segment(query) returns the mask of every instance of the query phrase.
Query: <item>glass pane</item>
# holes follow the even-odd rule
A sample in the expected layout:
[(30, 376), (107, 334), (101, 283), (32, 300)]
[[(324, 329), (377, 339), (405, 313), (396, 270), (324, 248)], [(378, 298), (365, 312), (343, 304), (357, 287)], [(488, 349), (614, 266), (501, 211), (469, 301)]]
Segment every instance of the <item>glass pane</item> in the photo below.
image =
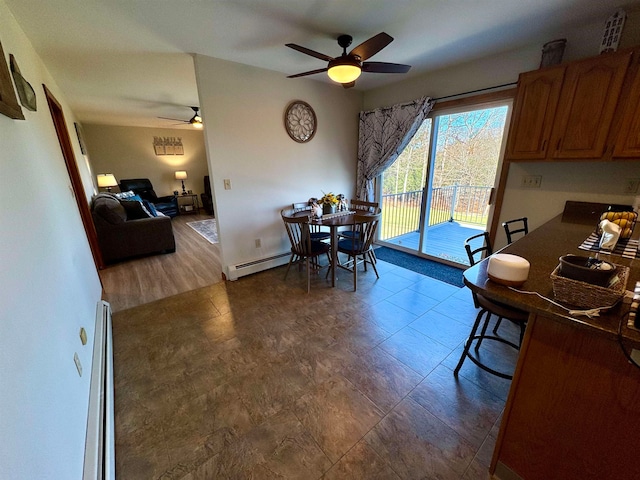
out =
[(419, 240), (420, 209), (422, 202), (422, 194), (428, 169), (432, 119), (428, 118), (423, 123), (410, 142), (397, 159), (384, 173), (382, 177), (382, 226), (380, 239), (385, 240), (403, 236), (409, 233), (416, 234), (405, 238), (404, 247), (418, 249)]
[[(456, 263), (468, 264), (463, 240), (486, 228), (489, 211), (488, 201), (495, 181), (508, 109), (507, 105), (492, 108), (474, 109), (458, 113), (437, 115), (426, 120), (394, 164), (385, 171), (382, 177), (382, 216), (381, 241)], [(434, 146), (430, 145), (432, 128)], [(424, 203), (426, 210), (423, 214), (421, 208)], [(425, 191), (428, 198), (422, 199)]]

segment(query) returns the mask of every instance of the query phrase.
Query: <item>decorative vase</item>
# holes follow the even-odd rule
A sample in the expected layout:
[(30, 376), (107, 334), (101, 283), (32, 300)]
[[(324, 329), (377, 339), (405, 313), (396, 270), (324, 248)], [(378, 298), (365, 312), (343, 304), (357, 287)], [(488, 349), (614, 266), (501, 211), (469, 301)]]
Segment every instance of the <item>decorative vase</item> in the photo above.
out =
[(335, 205), (327, 204), (323, 204), (323, 215), (325, 215), (332, 214), (336, 212), (336, 208)]

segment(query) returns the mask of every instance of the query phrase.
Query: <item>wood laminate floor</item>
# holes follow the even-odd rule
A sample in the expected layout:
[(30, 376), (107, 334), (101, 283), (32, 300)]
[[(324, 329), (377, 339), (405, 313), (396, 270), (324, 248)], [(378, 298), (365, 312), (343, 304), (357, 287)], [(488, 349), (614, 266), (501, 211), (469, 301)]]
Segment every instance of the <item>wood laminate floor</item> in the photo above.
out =
[(217, 283), (222, 281), (221, 263), (218, 245), (210, 243), (186, 224), (189, 222), (214, 218), (203, 214), (181, 215), (172, 219), (172, 223), (176, 242), (176, 249), (175, 253), (153, 255), (121, 262), (110, 266), (99, 272), (103, 287), (103, 299), (111, 304), (112, 311), (116, 312), (167, 297)]
[[(293, 267), (285, 282), (283, 267), (193, 290), (113, 314), (115, 387), (116, 469), (117, 479), (235, 479), (423, 479), (488, 480), (488, 470), (510, 382), (484, 372), (467, 359), (457, 380), (452, 374), (477, 313), (470, 292), (379, 260), (380, 280), (371, 271), (359, 273), (358, 292), (353, 292), (352, 273), (339, 269), (337, 287), (333, 289), (323, 273), (312, 277), (312, 293), (306, 294), (306, 273)], [(483, 342), (480, 353), (484, 361), (504, 371), (513, 370), (518, 352), (497, 342)], [(499, 333), (517, 342), (519, 330), (509, 322), (503, 322)]]

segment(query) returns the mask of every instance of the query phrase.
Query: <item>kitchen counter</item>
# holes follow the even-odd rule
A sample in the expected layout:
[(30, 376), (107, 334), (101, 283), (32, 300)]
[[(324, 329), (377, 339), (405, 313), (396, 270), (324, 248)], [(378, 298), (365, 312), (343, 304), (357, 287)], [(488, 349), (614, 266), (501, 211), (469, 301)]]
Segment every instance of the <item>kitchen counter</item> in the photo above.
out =
[[(537, 296), (520, 293), (488, 280), (486, 269), (489, 261), (485, 260), (465, 271), (463, 280), (469, 288), (485, 296), (530, 312), (528, 323), (502, 420), (489, 473), (503, 480), (524, 479), (530, 480), (549, 479), (575, 480), (614, 478), (618, 480), (640, 478), (640, 463), (636, 460), (640, 445), (640, 369), (630, 363), (622, 352), (616, 333), (629, 306), (621, 303), (598, 317), (570, 316), (568, 312)], [(577, 247), (591, 234), (595, 225), (566, 222), (560, 215), (500, 251), (525, 257), (531, 264), (528, 281), (518, 289), (537, 293), (553, 300), (551, 273), (559, 263), (559, 257), (566, 254), (590, 255)], [(640, 260), (600, 255), (605, 259), (631, 268), (627, 289), (631, 289), (640, 278)], [(640, 348), (640, 333), (623, 325), (622, 341), (630, 352), (633, 347)]]
[[(518, 290), (538, 293), (553, 300), (553, 287), (550, 275), (559, 263), (559, 257), (568, 254), (587, 256), (594, 254), (578, 248), (594, 229), (594, 225), (577, 223), (563, 222), (561, 214), (504, 249), (499, 252), (521, 256), (529, 261), (531, 265), (528, 280)], [(486, 260), (464, 271), (464, 282), (473, 291), (523, 310), (545, 315), (559, 321), (566, 321), (597, 330), (605, 335), (616, 337), (621, 317), (628, 309), (628, 305), (621, 302), (613, 309), (602, 313), (599, 317), (589, 318), (585, 316), (575, 316), (569, 319), (568, 312), (535, 295), (522, 294), (489, 280), (486, 271), (488, 264)], [(600, 254), (601, 259), (620, 265), (631, 267), (626, 289), (632, 291), (636, 281), (640, 281), (640, 259), (633, 260), (614, 255)], [(622, 331), (624, 337), (640, 346), (640, 332), (628, 328), (624, 325)], [(640, 227), (637, 227), (634, 237), (640, 233)]]

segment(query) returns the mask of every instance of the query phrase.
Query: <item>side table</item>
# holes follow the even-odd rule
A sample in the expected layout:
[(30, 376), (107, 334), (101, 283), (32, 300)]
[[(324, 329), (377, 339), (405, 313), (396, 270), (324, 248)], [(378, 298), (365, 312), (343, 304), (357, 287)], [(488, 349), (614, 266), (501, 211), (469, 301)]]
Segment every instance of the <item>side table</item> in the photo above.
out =
[(180, 215), (187, 214), (197, 214), (199, 211), (199, 202), (197, 194), (188, 194), (184, 195), (177, 195), (179, 209)]

